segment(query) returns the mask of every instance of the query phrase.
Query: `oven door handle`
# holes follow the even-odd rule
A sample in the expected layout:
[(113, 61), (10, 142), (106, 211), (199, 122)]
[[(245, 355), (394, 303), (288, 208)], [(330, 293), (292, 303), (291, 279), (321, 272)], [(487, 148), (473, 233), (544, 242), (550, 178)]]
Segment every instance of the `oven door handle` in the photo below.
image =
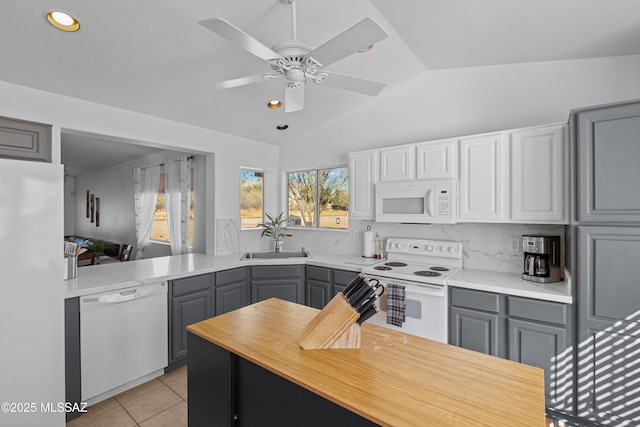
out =
[(385, 287), (390, 283), (404, 286), (407, 293), (419, 294), (424, 295), (441, 297), (445, 297), (446, 287), (444, 286), (436, 285), (422, 284), (393, 279), (389, 279), (376, 276), (364, 275), (367, 279), (371, 280), (375, 279)]
[(445, 287), (443, 286), (432, 285), (414, 284), (409, 285), (411, 286), (405, 287), (405, 291), (408, 293), (440, 297), (444, 297), (445, 291)]

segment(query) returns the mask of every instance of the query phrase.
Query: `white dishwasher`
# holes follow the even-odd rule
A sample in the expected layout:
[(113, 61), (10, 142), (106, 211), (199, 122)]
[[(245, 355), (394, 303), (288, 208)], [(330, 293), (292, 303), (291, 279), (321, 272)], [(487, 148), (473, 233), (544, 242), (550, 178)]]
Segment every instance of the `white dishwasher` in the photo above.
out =
[(80, 298), (81, 395), (82, 400), (94, 404), (162, 373), (168, 362), (168, 318), (167, 287), (165, 281), (121, 290), (89, 295)]

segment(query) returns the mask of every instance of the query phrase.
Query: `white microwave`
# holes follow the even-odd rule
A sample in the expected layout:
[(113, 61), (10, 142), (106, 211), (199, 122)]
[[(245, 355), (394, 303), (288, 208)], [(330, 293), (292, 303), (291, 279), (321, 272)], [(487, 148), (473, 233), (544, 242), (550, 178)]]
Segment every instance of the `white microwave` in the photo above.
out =
[(427, 180), (425, 181), (409, 181), (382, 183), (376, 184), (376, 213), (375, 218), (377, 222), (418, 223), (436, 223), (453, 224), (456, 220), (457, 181), (451, 180)]

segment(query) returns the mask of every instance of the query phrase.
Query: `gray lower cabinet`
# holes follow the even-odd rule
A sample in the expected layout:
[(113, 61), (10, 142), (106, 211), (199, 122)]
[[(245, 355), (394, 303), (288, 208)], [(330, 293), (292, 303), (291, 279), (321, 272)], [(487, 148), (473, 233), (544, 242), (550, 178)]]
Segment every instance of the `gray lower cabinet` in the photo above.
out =
[(568, 413), (572, 413), (573, 391), (573, 355), (572, 346), (572, 305), (452, 287), (450, 291), (450, 317), (449, 344), (508, 359), (543, 369), (545, 373), (545, 399), (548, 408)]
[(321, 309), (331, 300), (331, 283), (332, 269), (314, 266), (306, 266), (306, 287), (305, 291), (306, 295), (306, 305), (319, 309)]
[(0, 158), (4, 158), (46, 162), (51, 162), (51, 142), (52, 126), (50, 125), (20, 120), (2, 117), (0, 117)]
[[(65, 401), (74, 404), (78, 404), (82, 401), (81, 396), (81, 377), (80, 354), (80, 322), (79, 297), (73, 298), (65, 299)], [(81, 412), (66, 412), (66, 421), (69, 421), (80, 416)]]
[(269, 266), (254, 266), (250, 267), (250, 273), (251, 303), (255, 303), (273, 297), (301, 304), (305, 304), (305, 299), (303, 282), (304, 276), (304, 265), (271, 265)]
[(499, 317), (497, 313), (492, 313), (456, 307), (450, 307), (450, 343), (457, 346), (490, 355), (497, 356), (499, 351), (498, 332)]
[(215, 273), (215, 315), (220, 315), (248, 305), (250, 304), (249, 277), (248, 273), (249, 269), (244, 267), (233, 269)]
[(359, 273), (351, 271), (326, 268), (314, 266), (306, 266), (306, 305), (316, 308), (321, 309), (339, 292), (341, 292), (353, 279), (357, 277)]
[(507, 297), (508, 359), (529, 365), (538, 367), (544, 370), (546, 406), (567, 413), (572, 412), (573, 392), (573, 350), (570, 345), (571, 333), (573, 327), (572, 314), (572, 305), (510, 296)]
[(577, 231), (578, 245), (578, 273), (577, 277), (579, 305), (578, 325), (579, 351), (577, 355), (577, 407), (579, 416), (603, 425), (640, 426), (640, 405), (637, 400), (640, 395), (640, 369), (639, 365), (640, 341), (640, 226), (580, 226)]
[(360, 274), (357, 272), (347, 270), (343, 270), (333, 269), (331, 292), (332, 296), (334, 296), (339, 292), (343, 291), (348, 284), (356, 278)]
[(450, 302), (449, 343), (454, 345), (494, 356), (505, 357), (504, 334), (504, 328), (499, 325), (504, 316), (500, 313), (501, 301), (504, 297), (498, 294), (465, 289), (451, 288), (449, 298)]
[(186, 363), (187, 347), (187, 336), (186, 327), (191, 324), (215, 316), (215, 295), (214, 291), (215, 277), (212, 273), (174, 280), (169, 282), (169, 369), (173, 368)]

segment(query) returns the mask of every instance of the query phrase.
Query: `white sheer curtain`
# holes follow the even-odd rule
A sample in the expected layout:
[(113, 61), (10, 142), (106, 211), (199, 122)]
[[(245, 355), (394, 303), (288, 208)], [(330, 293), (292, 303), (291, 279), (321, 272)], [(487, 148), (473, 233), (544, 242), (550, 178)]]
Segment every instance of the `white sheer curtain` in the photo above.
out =
[(153, 224), (156, 204), (156, 200), (159, 189), (160, 181), (161, 165), (156, 166), (140, 167), (134, 169), (134, 201), (137, 250), (136, 259), (141, 259), (144, 246), (150, 241), (150, 236)]
[(170, 162), (165, 166), (165, 192), (167, 213), (167, 217), (172, 255), (188, 253), (189, 198), (191, 183), (191, 174), (192, 162), (191, 157), (183, 156), (180, 161)]

